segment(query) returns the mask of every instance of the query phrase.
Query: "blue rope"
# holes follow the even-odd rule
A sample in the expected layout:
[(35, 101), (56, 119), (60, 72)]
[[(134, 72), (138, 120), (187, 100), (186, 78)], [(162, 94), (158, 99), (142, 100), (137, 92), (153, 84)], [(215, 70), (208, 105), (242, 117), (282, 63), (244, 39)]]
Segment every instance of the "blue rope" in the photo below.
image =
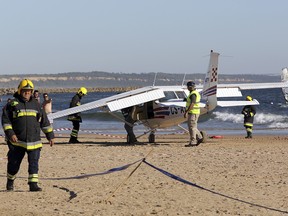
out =
[(109, 169), (109, 170), (103, 172), (90, 174), (86, 174), (77, 176), (67, 177), (63, 177), (47, 178), (39, 178), (42, 180), (65, 180), (76, 179), (80, 179), (87, 178), (95, 176), (109, 174), (115, 172), (122, 171), (126, 169), (132, 165), (133, 165), (143, 160), (143, 158), (132, 163), (118, 167)]
[(209, 189), (205, 188), (194, 183), (188, 181), (180, 177), (166, 171), (151, 164), (145, 160), (142, 162), (157, 170), (163, 174), (171, 178), (181, 182), (203, 190), (207, 191), (216, 195), (217, 195), (240, 202), (254, 206), (262, 208), (269, 210), (283, 213), (288, 214), (288, 211), (281, 210), (265, 206), (253, 203), (243, 200), (226, 195)]

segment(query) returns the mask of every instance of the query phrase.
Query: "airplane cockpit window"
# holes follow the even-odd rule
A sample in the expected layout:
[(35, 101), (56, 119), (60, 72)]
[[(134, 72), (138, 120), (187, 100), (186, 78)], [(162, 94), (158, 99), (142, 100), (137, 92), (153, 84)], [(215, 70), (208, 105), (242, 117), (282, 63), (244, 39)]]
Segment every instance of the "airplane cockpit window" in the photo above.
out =
[(161, 102), (163, 102), (173, 99), (178, 99), (177, 96), (174, 91), (164, 91), (164, 93), (165, 97), (158, 100)]

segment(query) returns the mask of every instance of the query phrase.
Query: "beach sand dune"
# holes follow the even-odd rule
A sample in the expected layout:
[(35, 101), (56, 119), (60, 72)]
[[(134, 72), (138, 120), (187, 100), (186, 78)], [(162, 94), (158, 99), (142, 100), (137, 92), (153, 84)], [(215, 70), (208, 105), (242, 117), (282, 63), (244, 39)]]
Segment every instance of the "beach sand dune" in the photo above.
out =
[[(27, 177), (27, 158), (24, 159), (18, 177), (15, 181), (15, 192), (9, 192), (5, 191), (7, 161), (6, 157), (7, 149), (3, 138), (0, 138), (0, 151), (1, 155), (0, 166), (1, 181), (0, 190), (0, 203), (1, 215), (100, 215), (288, 215), (288, 136), (256, 136), (252, 139), (246, 139), (240, 136), (225, 136), (220, 139), (208, 139), (207, 143), (191, 148), (184, 147), (188, 139), (188, 135), (175, 134), (171, 135), (157, 135), (157, 144), (151, 144), (130, 146), (125, 144), (123, 139), (88, 134), (81, 134), (79, 139), (84, 142), (80, 144), (67, 144), (68, 136), (58, 136), (56, 145), (52, 147), (45, 143), (41, 152), (40, 169), (40, 181), (39, 185), (43, 188), (43, 192), (28, 192)], [(193, 185), (186, 184), (167, 176), (139, 160), (144, 159), (149, 163), (168, 172), (180, 177)], [(102, 175), (96, 175), (84, 178), (76, 178), (76, 176), (99, 173), (129, 164), (139, 161), (123, 170)], [(146, 136), (139, 141), (147, 141)], [(73, 179), (64, 179), (71, 176)]]

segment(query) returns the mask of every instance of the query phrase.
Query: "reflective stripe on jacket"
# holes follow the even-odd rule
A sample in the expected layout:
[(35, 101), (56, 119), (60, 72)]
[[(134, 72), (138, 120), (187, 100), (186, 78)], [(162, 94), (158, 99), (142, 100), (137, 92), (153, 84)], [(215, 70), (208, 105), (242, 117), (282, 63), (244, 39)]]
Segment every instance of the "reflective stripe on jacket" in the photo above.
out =
[(192, 93), (191, 91), (187, 98), (186, 105), (186, 110), (187, 110), (192, 102), (191, 99), (191, 95), (195, 94), (196, 98), (196, 101), (192, 109), (188, 111), (188, 113), (193, 114), (200, 114), (200, 103), (201, 97), (198, 91), (197, 90), (193, 90)]

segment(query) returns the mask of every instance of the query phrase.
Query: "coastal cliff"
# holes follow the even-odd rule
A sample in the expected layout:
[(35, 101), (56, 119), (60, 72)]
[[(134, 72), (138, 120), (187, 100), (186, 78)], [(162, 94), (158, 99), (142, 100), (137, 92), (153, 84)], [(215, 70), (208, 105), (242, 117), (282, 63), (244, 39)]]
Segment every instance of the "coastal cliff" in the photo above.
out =
[[(129, 74), (127, 73), (117, 73), (99, 72), (96, 71), (92, 72), (76, 72), (53, 74), (42, 74), (0, 75), (0, 95), (13, 94), (17, 89), (19, 82), (23, 79), (29, 79), (34, 83), (35, 89), (37, 89), (41, 92), (45, 92), (49, 93), (54, 92), (73, 92), (77, 91), (79, 87), (84, 86), (91, 92), (122, 92), (141, 87), (156, 85), (160, 86), (175, 85), (181, 85), (188, 80), (193, 80), (197, 84), (202, 84), (205, 76), (206, 75), (198, 73), (192, 74), (183, 74), (155, 73), (153, 72), (136, 74), (136, 73)], [(235, 75), (219, 74), (219, 83), (250, 83), (273, 82), (277, 82), (281, 81), (280, 74), (274, 75), (239, 74)]]

